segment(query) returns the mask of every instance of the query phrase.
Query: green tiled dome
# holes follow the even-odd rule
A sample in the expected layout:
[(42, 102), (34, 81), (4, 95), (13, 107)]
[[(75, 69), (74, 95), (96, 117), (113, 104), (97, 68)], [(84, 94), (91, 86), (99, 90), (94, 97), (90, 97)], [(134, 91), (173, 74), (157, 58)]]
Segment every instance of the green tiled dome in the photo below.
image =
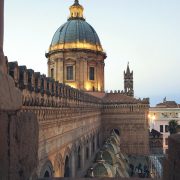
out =
[(67, 22), (58, 28), (53, 37), (52, 40), (49, 50), (50, 52), (66, 50), (73, 49), (83, 49), (103, 52), (103, 50), (98, 36), (96, 32), (92, 26), (86, 22), (86, 21), (83, 16), (83, 9), (84, 9), (79, 3), (79, 1), (75, 1), (73, 5), (70, 8), (70, 16)]
[(86, 42), (97, 45), (101, 45), (99, 38), (97, 34), (91, 25), (89, 25), (86, 21), (78, 19), (74, 19), (76, 20), (71, 20), (67, 22), (58, 28), (58, 29), (55, 33), (53, 37), (51, 45), (61, 44), (65, 43), (80, 42)]
[(52, 40), (50, 47), (50, 50), (55, 50), (74, 49), (87, 49), (97, 51), (103, 51), (99, 38), (96, 32), (93, 27), (84, 20), (82, 19), (71, 19), (58, 28), (53, 37)]

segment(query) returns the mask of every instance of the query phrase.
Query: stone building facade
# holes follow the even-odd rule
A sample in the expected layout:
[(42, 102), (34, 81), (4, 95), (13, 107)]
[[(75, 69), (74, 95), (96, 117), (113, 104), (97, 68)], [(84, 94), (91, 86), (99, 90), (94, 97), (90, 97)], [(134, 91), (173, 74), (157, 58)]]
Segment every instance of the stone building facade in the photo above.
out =
[(169, 129), (168, 131), (169, 122), (172, 120), (176, 120), (180, 125), (180, 108), (178, 104), (174, 101), (168, 101), (167, 102), (166, 97), (163, 102), (156, 105), (156, 107), (151, 107), (149, 110), (149, 119), (150, 129), (154, 129), (159, 132), (162, 133), (163, 137), (163, 151), (165, 154), (168, 148), (168, 138), (170, 134)]
[[(149, 151), (148, 138), (148, 130), (147, 117), (149, 104), (148, 99), (136, 99), (121, 92), (114, 92), (101, 94), (101, 98), (98, 98), (89, 94), (58, 82), (51, 78), (49, 78), (23, 66), (18, 66), (17, 62), (10, 62), (8, 65), (9, 75), (13, 77), (16, 85), (22, 92), (22, 101), (23, 105), (21, 111), (25, 113), (32, 112), (37, 116), (39, 127), (39, 142), (38, 155), (39, 163), (37, 173), (38, 177), (52, 176), (56, 177), (71, 176), (83, 176), (91, 163), (96, 153), (100, 148), (103, 141), (114, 128), (121, 137), (120, 147), (121, 146), (122, 153), (137, 155), (148, 155)], [(80, 158), (80, 163), (78, 167), (77, 160), (78, 155)]]
[[(51, 44), (48, 54), (45, 55), (48, 59), (49, 78), (24, 66), (18, 66), (18, 62), (9, 62), (2, 56), (0, 76), (3, 86), (0, 86), (1, 98), (0, 116), (3, 122), (14, 122), (17, 126), (16, 133), (3, 132), (3, 136), (8, 138), (8, 140), (1, 141), (3, 147), (8, 147), (0, 152), (1, 164), (0, 169), (0, 173), (5, 173), (4, 177), (9, 173), (14, 175), (14, 179), (26, 179), (26, 177), (80, 177), (84, 176), (86, 171), (92, 163), (94, 156), (101, 146), (103, 141), (113, 129), (121, 138), (120, 145), (123, 153), (130, 155), (148, 155), (149, 151), (148, 134), (148, 124), (147, 117), (149, 105), (149, 99), (137, 99), (133, 97), (134, 93), (133, 88), (133, 77), (131, 73), (130, 84), (126, 86), (128, 91), (116, 91), (108, 93), (104, 93), (104, 59), (107, 57), (103, 50), (98, 37), (94, 30), (90, 25), (85, 23), (83, 16), (83, 8), (77, 0), (70, 8), (71, 12), (71, 16), (67, 24), (69, 28), (74, 25), (81, 24), (83, 28), (82, 31), (89, 34), (83, 36), (75, 36), (76, 42), (70, 42), (74, 37), (69, 39), (65, 36), (61, 45), (61, 34), (59, 34), (57, 44)], [(13, 162), (8, 159), (6, 160), (9, 151), (6, 152), (6, 156), (3, 156), (6, 149), (11, 149), (21, 154), (24, 146), (23, 130), (26, 130), (26, 136), (29, 143), (27, 150), (27, 156), (21, 157), (19, 154), (12, 165), (6, 162)], [(16, 116), (23, 114), (32, 124), (30, 129), (28, 123), (21, 127), (16, 121), (12, 119), (6, 120), (5, 116), (1, 116), (3, 111), (9, 117), (10, 112), (14, 112)], [(0, 131), (8, 126), (10, 132), (14, 132), (12, 126), (1, 123)], [(9, 144), (9, 139), (12, 135), (17, 146), (13, 146), (14, 144)], [(0, 39), (1, 41), (1, 50), (3, 50), (1, 33)], [(32, 163), (28, 157), (34, 158)], [(34, 155), (31, 157), (32, 148)], [(8, 87), (12, 87), (10, 93)], [(13, 179), (10, 175), (7, 179)], [(61, 26), (65, 28), (68, 33), (67, 27)], [(35, 140), (31, 143), (30, 139)], [(12, 151), (11, 157), (14, 155)], [(0, 0), (1, 4), (4, 1)], [(73, 33), (68, 34), (73, 36)], [(23, 167), (19, 169), (16, 167)]]
[(163, 154), (163, 135), (159, 132), (153, 129), (152, 130), (149, 134), (149, 140), (150, 154), (156, 155)]
[(13, 179), (17, 180), (22, 179), (27, 179), (30, 177), (34, 178), (33, 174), (37, 174), (36, 173), (38, 162), (38, 127), (37, 119), (36, 115), (32, 112), (26, 113), (21, 112), (22, 102), (22, 94), (20, 90), (15, 86), (14, 81), (8, 74), (7, 63), (7, 57), (4, 56), (3, 49), (3, 33), (4, 27), (3, 29), (4, 23), (4, 1), (0, 0), (0, 148), (0, 179), (6, 180)]
[(105, 131), (105, 135), (106, 135), (110, 132), (112, 128), (116, 128), (119, 132), (121, 137), (121, 146), (122, 152), (124, 152), (128, 154), (141, 155), (148, 155), (149, 151), (148, 128), (148, 116), (147, 118), (149, 106), (148, 99), (144, 99), (142, 100), (133, 98), (133, 97), (120, 93), (116, 92), (114, 93), (109, 93), (104, 95), (103, 101), (102, 118), (103, 124), (103, 128)]

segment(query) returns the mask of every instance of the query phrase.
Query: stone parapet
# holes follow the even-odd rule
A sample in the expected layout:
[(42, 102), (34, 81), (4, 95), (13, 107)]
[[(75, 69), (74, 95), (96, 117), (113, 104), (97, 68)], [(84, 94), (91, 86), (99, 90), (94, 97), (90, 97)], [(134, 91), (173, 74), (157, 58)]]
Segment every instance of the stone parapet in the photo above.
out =
[(98, 105), (101, 104), (101, 99), (88, 94), (80, 90), (76, 89), (64, 84), (58, 82), (51, 78), (47, 77), (43, 74), (38, 73), (40, 72), (35, 72), (31, 69), (27, 69), (27, 67), (25, 66), (18, 66), (18, 62), (9, 62), (8, 65), (8, 72), (10, 76), (14, 79), (16, 87), (17, 87), (22, 91), (23, 97), (22, 95), (22, 100), (23, 106), (40, 106), (51, 107), (70, 106), (74, 104), (76, 106), (85, 102), (89, 104), (94, 104)]

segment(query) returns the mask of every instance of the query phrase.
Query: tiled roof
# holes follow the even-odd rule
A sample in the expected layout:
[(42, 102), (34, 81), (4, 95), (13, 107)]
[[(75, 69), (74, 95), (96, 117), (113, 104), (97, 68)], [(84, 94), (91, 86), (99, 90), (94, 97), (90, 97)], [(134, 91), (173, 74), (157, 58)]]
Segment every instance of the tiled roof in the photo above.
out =
[(133, 97), (128, 96), (124, 94), (118, 93), (108, 93), (104, 96), (103, 101), (106, 103), (112, 103), (110, 102), (115, 103), (125, 103), (129, 104), (127, 103), (135, 104), (139, 102), (140, 100), (137, 99)]
[(173, 108), (178, 108), (178, 104), (174, 101), (165, 101), (165, 102), (157, 104), (156, 107), (160, 107)]

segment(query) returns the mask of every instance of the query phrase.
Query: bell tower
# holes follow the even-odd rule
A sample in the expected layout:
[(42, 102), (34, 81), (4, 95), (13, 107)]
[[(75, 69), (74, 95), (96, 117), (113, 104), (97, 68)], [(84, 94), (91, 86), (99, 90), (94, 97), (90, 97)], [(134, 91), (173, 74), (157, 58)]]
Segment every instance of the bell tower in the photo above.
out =
[(124, 71), (124, 92), (128, 95), (134, 97), (133, 82), (133, 71), (130, 71), (129, 65), (129, 61), (127, 67), (126, 71)]

